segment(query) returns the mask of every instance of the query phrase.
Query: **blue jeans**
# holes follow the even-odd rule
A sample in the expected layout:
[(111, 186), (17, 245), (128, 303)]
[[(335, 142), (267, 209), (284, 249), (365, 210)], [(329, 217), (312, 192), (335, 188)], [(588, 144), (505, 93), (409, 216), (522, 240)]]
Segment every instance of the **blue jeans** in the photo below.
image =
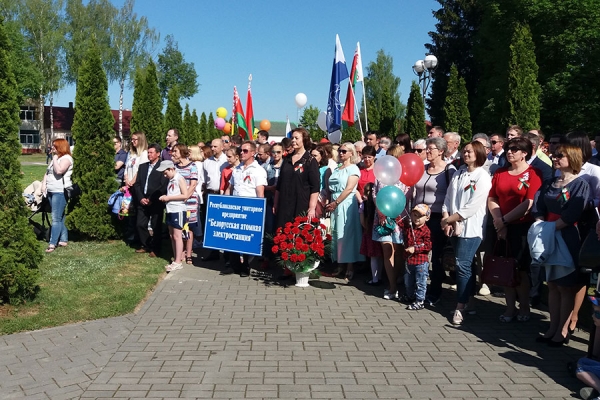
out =
[(468, 302), (470, 296), (474, 294), (476, 275), (473, 270), (473, 258), (481, 242), (481, 238), (479, 237), (471, 238), (451, 237), (451, 242), (455, 252), (456, 268), (455, 266), (456, 274), (457, 293), (458, 303), (464, 304)]
[(406, 294), (408, 297), (413, 298), (418, 302), (424, 302), (426, 292), (428, 275), (429, 263), (427, 262), (417, 265), (407, 265), (405, 270), (404, 279)]
[(49, 244), (57, 246), (58, 242), (68, 242), (68, 231), (64, 223), (65, 209), (67, 203), (63, 192), (47, 192), (51, 207), (52, 224), (51, 229), (51, 234)]

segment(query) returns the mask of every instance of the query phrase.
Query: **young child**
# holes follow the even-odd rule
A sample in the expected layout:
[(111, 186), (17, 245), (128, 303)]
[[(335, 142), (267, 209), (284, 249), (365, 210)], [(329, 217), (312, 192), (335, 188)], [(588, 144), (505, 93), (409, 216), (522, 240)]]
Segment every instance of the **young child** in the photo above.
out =
[(432, 249), (430, 230), (425, 224), (430, 218), (430, 208), (424, 204), (418, 204), (412, 210), (410, 214), (411, 223), (405, 229), (404, 236), (405, 240), (406, 266), (406, 271), (404, 275), (404, 279), (406, 292), (400, 300), (404, 302), (411, 303), (407, 307), (408, 310), (420, 310), (424, 308), (424, 302), (426, 291), (429, 263), (428, 254)]
[(380, 243), (372, 240), (372, 235), (375, 211), (376, 207), (372, 195), (373, 183), (367, 183), (364, 187), (364, 195), (367, 199), (360, 203), (359, 210), (361, 224), (363, 228), (363, 232), (360, 250), (360, 254), (370, 258), (372, 278), (366, 282), (368, 285), (377, 286), (381, 284), (381, 280), (383, 267), (383, 255), (381, 245)]
[[(576, 372), (577, 378), (588, 386), (585, 387), (580, 390), (580, 395), (582, 399), (600, 399), (600, 361), (598, 361), (585, 357), (578, 360)], [(589, 296), (589, 300), (593, 303), (593, 321), (596, 326), (596, 330), (600, 328), (600, 298)]]
[(174, 261), (165, 267), (166, 271), (169, 272), (183, 268), (182, 264), (183, 254), (183, 246), (182, 229), (186, 222), (186, 207), (185, 200), (189, 197), (188, 192), (188, 188), (184, 178), (177, 172), (174, 163), (169, 160), (165, 160), (155, 169), (160, 172), (164, 172), (164, 176), (168, 178), (167, 194), (160, 197), (159, 200), (166, 203), (166, 223), (168, 227), (173, 249)]

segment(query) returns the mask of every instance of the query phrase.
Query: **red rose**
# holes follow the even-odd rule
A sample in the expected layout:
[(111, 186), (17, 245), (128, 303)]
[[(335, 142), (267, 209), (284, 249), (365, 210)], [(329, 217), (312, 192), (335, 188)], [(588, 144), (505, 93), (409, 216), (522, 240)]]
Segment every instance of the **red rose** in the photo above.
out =
[(287, 227), (284, 229), (284, 233), (287, 234), (289, 234), (291, 232), (291, 228)]
[(287, 235), (287, 239), (289, 240), (293, 240), (294, 236), (292, 233), (290, 233)]
[(289, 227), (288, 228), (292, 226), (292, 223), (291, 222), (287, 222), (285, 225), (285, 227)]
[(314, 233), (315, 236), (320, 237), (323, 235), (321, 231), (319, 230), (315, 230)]
[(332, 236), (329, 234), (326, 235), (326, 240), (332, 240)]
[(287, 252), (283, 252), (281, 255), (281, 258), (284, 260), (288, 260), (288, 254)]
[(290, 257), (290, 261), (295, 263), (296, 262), (298, 261), (297, 255), (296, 254), (292, 254)]
[(326, 229), (326, 226), (324, 224), (320, 224), (319, 227), (322, 229)]
[(300, 232), (300, 230), (296, 227), (294, 227), (291, 231), (294, 235), (298, 235)]
[(317, 254), (321, 257), (325, 256), (324, 255), (324, 251), (320, 249), (317, 251)]
[(273, 246), (271, 250), (273, 254), (274, 253), (278, 253), (279, 249), (279, 247), (275, 245), (276, 246)]
[(306, 258), (305, 254), (299, 254), (298, 257), (298, 262), (302, 262), (306, 260)]

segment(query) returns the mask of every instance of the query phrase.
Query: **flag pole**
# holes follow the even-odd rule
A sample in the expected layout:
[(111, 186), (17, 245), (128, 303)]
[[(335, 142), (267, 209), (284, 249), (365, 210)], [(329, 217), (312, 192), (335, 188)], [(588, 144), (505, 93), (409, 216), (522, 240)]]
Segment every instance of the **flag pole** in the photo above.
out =
[(357, 102), (356, 103), (356, 98), (354, 89), (350, 84), (350, 88), (352, 95), (354, 99), (354, 103), (357, 114), (361, 136), (365, 136), (363, 134), (362, 126), (361, 122), (360, 115)]
[(365, 87), (364, 80), (362, 81), (363, 89), (363, 101), (365, 113), (365, 131), (369, 132), (368, 128), (368, 124), (367, 109), (366, 97), (365, 93), (366, 93)]

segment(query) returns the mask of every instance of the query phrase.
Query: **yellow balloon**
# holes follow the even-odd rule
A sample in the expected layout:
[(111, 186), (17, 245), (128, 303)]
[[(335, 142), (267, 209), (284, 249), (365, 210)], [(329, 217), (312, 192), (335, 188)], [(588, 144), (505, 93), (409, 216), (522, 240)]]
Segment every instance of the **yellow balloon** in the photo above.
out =
[(216, 111), (217, 118), (218, 117), (225, 119), (227, 115), (227, 111), (226, 108), (222, 107), (219, 107)]

